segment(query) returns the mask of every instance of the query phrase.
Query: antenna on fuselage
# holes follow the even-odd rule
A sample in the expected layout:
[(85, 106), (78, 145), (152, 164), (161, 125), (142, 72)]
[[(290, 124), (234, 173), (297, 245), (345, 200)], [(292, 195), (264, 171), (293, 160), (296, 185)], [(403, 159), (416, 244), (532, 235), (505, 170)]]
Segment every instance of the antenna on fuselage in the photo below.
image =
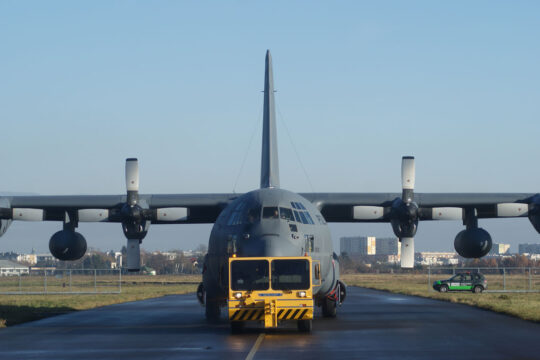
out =
[(277, 138), (275, 112), (274, 88), (273, 83), (272, 58), (269, 50), (267, 49), (265, 65), (264, 103), (263, 112), (263, 126), (262, 147), (261, 170), (261, 175), (260, 188), (268, 188), (279, 187), (279, 169), (277, 147)]

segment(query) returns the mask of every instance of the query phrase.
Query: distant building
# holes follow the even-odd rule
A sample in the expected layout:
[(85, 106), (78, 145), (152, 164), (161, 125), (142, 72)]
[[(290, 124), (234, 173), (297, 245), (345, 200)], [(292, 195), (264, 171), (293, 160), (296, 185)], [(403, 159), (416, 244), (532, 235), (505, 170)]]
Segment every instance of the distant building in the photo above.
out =
[(385, 262), (392, 264), (396, 264), (400, 263), (400, 254), (398, 255), (387, 255), (387, 261)]
[(112, 255), (115, 259), (115, 261), (113, 262), (111, 262), (111, 269), (121, 269), (122, 267), (123, 260), (123, 256), (121, 252), (112, 252), (111, 250), (111, 257)]
[(351, 256), (366, 255), (376, 255), (376, 237), (341, 237), (340, 240), (340, 253), (346, 253)]
[(419, 263), (423, 265), (457, 265), (459, 261), (456, 253), (450, 252), (420, 252), (415, 254), (416, 260)]
[(519, 248), (519, 254), (526, 254), (524, 253), (533, 254), (540, 254), (540, 244), (519, 244), (518, 250)]
[(39, 262), (57, 261), (57, 259), (51, 254), (37, 254), (36, 257), (36, 261)]
[(17, 263), (9, 260), (0, 260), (0, 276), (12, 276), (22, 274), (29, 274), (29, 267)]
[(37, 255), (35, 254), (21, 254), (17, 256), (17, 262), (22, 262), (27, 263), (31, 265), (35, 265), (37, 262)]
[(158, 253), (166, 257), (166, 259), (171, 261), (174, 260), (175, 260), (181, 255), (177, 252), (154, 252), (154, 254)]
[(401, 247), (398, 238), (392, 237), (387, 238), (376, 238), (376, 255), (400, 255), (401, 251)]
[(490, 252), (487, 254), (492, 255), (502, 255), (507, 254), (509, 253), (510, 245), (511, 244), (501, 244), (493, 243)]

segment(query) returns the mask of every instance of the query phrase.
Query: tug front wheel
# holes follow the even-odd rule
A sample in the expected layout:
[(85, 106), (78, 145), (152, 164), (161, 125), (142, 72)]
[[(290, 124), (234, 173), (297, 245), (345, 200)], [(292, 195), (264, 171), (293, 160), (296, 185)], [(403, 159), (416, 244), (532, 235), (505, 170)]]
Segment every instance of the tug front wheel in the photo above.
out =
[(298, 324), (297, 322), (299, 332), (303, 332), (308, 333), (312, 331), (312, 321), (311, 319), (309, 320), (298, 320)]
[(231, 327), (231, 333), (236, 334), (241, 333), (244, 328), (245, 322), (237, 321), (231, 321), (230, 325)]

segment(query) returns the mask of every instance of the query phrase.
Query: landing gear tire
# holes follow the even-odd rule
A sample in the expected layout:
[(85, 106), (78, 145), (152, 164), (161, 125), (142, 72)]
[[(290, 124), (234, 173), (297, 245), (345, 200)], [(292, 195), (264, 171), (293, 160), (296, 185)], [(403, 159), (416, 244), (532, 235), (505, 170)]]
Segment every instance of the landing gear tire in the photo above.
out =
[(309, 320), (298, 320), (297, 324), (299, 332), (301, 332), (308, 333), (312, 331), (312, 321), (311, 319)]
[(207, 296), (205, 303), (205, 311), (206, 319), (211, 322), (215, 322), (216, 321), (220, 318), (221, 310), (221, 309), (218, 302), (214, 299), (209, 299)]
[(441, 285), (439, 292), (444, 293), (448, 292), (448, 286), (446, 285)]
[(331, 318), (335, 318), (337, 314), (337, 306), (336, 301), (334, 301), (328, 298), (323, 299), (322, 307), (322, 311), (323, 317)]
[(204, 306), (205, 304), (205, 296), (206, 298), (204, 286), (202, 282), (198, 285), (198, 286), (196, 294), (198, 300), (200, 304)]
[(236, 334), (240, 333), (242, 332), (244, 328), (245, 322), (237, 321), (233, 321), (230, 323), (231, 329), (231, 333)]

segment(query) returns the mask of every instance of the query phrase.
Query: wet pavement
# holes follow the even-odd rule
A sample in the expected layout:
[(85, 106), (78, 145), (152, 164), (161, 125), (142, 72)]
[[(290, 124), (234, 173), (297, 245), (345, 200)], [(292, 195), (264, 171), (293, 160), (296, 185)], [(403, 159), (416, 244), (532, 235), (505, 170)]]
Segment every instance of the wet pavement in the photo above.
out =
[(468, 306), (359, 288), (349, 287), (348, 296), (336, 319), (315, 318), (312, 334), (299, 334), (294, 323), (281, 328), (266, 331), (253, 323), (242, 334), (231, 335), (226, 318), (216, 324), (208, 324), (204, 319), (204, 309), (197, 303), (194, 294), (173, 296), (115, 305), (59, 316), (0, 330), (0, 359), (216, 359), (287, 359), (457, 359), (540, 359), (540, 325)]

